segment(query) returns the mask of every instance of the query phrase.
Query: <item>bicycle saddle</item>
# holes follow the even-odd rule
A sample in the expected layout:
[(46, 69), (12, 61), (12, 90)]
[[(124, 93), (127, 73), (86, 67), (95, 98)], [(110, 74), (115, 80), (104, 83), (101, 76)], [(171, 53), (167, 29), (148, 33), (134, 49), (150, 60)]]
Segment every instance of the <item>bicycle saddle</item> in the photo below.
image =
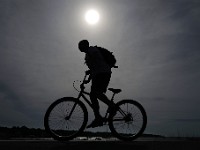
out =
[(116, 93), (116, 94), (121, 92), (123, 90), (119, 89), (109, 88), (107, 89), (111, 91), (114, 93)]

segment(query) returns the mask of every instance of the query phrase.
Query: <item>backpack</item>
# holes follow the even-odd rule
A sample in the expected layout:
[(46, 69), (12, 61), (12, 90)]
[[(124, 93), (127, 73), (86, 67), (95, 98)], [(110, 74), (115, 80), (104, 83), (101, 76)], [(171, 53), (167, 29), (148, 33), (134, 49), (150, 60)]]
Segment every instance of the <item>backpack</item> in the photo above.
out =
[(118, 67), (114, 65), (116, 64), (116, 59), (114, 55), (113, 56), (113, 52), (110, 52), (110, 51), (106, 49), (101, 47), (95, 46), (98, 50), (99, 48), (99, 50), (107, 63), (111, 68), (116, 68)]

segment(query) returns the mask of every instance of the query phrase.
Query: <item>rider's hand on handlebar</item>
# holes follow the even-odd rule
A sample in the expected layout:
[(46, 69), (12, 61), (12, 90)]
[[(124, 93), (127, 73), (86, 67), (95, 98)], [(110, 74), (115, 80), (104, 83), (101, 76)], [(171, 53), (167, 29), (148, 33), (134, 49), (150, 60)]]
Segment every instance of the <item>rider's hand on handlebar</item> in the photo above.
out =
[(81, 90), (82, 89), (86, 88), (84, 86), (84, 84), (83, 82), (80, 86)]
[(82, 83), (85, 84), (87, 84), (91, 81), (87, 80), (86, 80)]

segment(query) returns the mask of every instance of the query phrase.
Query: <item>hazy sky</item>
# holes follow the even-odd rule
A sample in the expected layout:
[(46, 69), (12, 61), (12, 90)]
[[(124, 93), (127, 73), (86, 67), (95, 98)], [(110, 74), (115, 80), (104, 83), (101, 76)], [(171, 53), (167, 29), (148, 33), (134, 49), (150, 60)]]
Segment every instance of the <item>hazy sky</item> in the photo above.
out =
[[(88, 39), (92, 45), (97, 45), (105, 47), (113, 51), (117, 59), (118, 69), (113, 69), (112, 79), (109, 87), (122, 88), (122, 93), (116, 96), (116, 101), (123, 99), (135, 99), (141, 103), (147, 111), (148, 119), (148, 123), (145, 132), (170, 136), (200, 136), (200, 60), (200, 0), (194, 0), (95, 0), (0, 0), (0, 126), (20, 126), (25, 125), (29, 127), (38, 127), (43, 128), (43, 120), (44, 114), (48, 106), (55, 100), (61, 97), (68, 96), (76, 96), (77, 92), (72, 88), (73, 81), (82, 79), (84, 72), (87, 68), (84, 64), (84, 54), (79, 51), (77, 45), (80, 40), (84, 39)], [(94, 8), (98, 10), (100, 15), (99, 23), (93, 26), (88, 25), (84, 19), (84, 14), (89, 8)], [(109, 96), (111, 92), (107, 92)]]

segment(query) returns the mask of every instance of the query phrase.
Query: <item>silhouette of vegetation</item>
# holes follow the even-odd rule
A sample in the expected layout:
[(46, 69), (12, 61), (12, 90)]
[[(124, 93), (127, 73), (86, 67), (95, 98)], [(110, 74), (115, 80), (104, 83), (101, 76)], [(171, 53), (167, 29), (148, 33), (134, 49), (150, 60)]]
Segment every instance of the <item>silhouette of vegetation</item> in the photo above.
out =
[(49, 135), (44, 131), (46, 130), (41, 129), (37, 128), (39, 129), (29, 128), (25, 126), (19, 127), (15, 127), (15, 126), (11, 128), (4, 127), (0, 127), (0, 139), (4, 139), (19, 138), (42, 138), (49, 137)]
[[(14, 126), (12, 128), (4, 127), (0, 127), (0, 140), (8, 140), (18, 138), (51, 138), (51, 137), (44, 129), (36, 128), (38, 129), (33, 128), (29, 128), (25, 126), (18, 127)], [(92, 137), (97, 137), (108, 138), (113, 137), (111, 133), (107, 132), (85, 132), (81, 135), (79, 136)], [(148, 134), (143, 134), (142, 137), (162, 137), (164, 136)]]

